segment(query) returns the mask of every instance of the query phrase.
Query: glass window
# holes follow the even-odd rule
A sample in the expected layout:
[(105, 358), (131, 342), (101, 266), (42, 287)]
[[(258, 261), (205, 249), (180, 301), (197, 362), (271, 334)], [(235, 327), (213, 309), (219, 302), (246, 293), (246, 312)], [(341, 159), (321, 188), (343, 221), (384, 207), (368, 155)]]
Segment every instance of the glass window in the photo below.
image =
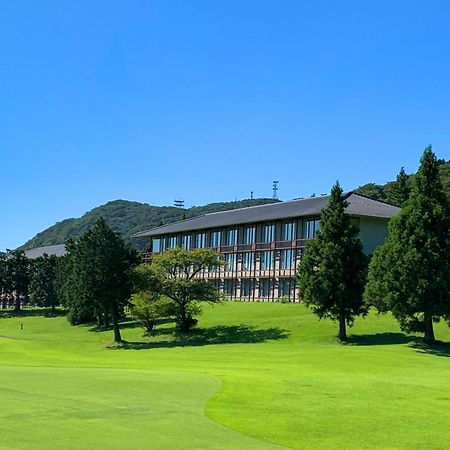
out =
[(296, 239), (296, 223), (294, 222), (287, 222), (282, 224), (282, 231), (281, 240), (283, 241), (292, 240)]
[(287, 249), (289, 250), (285, 250), (281, 251), (281, 258), (280, 265), (281, 269), (290, 269), (295, 267), (295, 251), (291, 249)]
[(170, 248), (175, 248), (177, 245), (177, 237), (175, 236), (170, 236), (168, 239), (167, 247)]
[(152, 251), (155, 253), (160, 253), (162, 250), (163, 252), (162, 240), (161, 238), (154, 238), (152, 242)]
[(237, 245), (237, 239), (238, 235), (237, 233), (237, 229), (229, 229), (228, 231), (227, 229), (226, 244), (227, 245)]
[(183, 235), (182, 240), (182, 247), (186, 249), (191, 249), (192, 247), (192, 236), (190, 235)]
[(302, 237), (305, 239), (310, 239), (314, 238), (317, 232), (320, 228), (320, 220), (305, 220), (307, 221), (303, 221), (303, 228)]
[(283, 278), (285, 279), (280, 279), (279, 286), (279, 297), (284, 297), (289, 299), (293, 298), (294, 292), (294, 280), (291, 278)]
[(273, 280), (269, 279), (262, 279), (260, 280), (259, 289), (259, 296), (262, 298), (268, 298), (272, 297), (273, 289)]
[(214, 231), (212, 232), (211, 233), (211, 241), (210, 246), (213, 247), (219, 247), (221, 244), (221, 232), (219, 231)]
[(254, 268), (254, 253), (250, 252), (246, 253), (243, 253), (242, 262), (242, 270), (253, 270)]
[(196, 248), (205, 248), (206, 244), (206, 232), (196, 233)]
[(254, 289), (255, 283), (254, 279), (243, 279), (241, 282), (241, 297), (253, 297), (254, 293)]
[(244, 232), (244, 244), (251, 244), (255, 243), (256, 232), (256, 228), (255, 226), (251, 226), (249, 227), (245, 227)]
[(237, 266), (237, 261), (236, 254), (234, 253), (230, 253), (225, 255), (225, 270), (229, 271), (233, 271), (236, 270)]
[(274, 266), (274, 252), (272, 251), (265, 251), (261, 252), (261, 270), (265, 270), (272, 269)]
[(269, 224), (271, 225), (264, 225), (262, 229), (262, 242), (271, 242), (275, 240), (275, 225), (273, 224)]
[(236, 297), (236, 290), (237, 284), (236, 280), (225, 280), (224, 283), (224, 294), (232, 298), (235, 297)]

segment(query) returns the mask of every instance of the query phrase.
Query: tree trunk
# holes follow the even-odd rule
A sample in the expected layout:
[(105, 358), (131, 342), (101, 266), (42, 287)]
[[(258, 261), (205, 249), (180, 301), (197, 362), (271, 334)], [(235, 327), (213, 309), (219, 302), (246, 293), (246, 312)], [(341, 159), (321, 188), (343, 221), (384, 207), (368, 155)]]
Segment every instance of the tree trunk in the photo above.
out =
[(345, 341), (347, 340), (346, 327), (346, 319), (344, 314), (342, 313), (341, 312), (339, 319), (339, 336), (338, 336), (341, 341)]
[(186, 305), (183, 303), (179, 303), (180, 307), (179, 322), (180, 330), (184, 332), (188, 331), (188, 328), (186, 312)]
[(16, 292), (15, 297), (15, 311), (20, 311), (21, 309), (21, 301), (20, 297)]
[(436, 342), (434, 333), (432, 315), (429, 313), (425, 313), (424, 318), (424, 339), (426, 343), (431, 344), (435, 343)]
[(119, 343), (123, 342), (121, 336), (121, 334), (118, 321), (118, 316), (117, 312), (114, 307), (111, 310), (111, 316), (113, 329), (114, 335), (114, 341), (118, 343)]

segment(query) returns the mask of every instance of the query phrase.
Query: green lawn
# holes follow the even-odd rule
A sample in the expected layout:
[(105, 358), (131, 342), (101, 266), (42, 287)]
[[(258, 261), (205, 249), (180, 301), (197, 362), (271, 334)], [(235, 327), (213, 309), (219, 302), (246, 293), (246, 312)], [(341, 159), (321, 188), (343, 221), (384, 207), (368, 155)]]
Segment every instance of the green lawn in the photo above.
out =
[[(161, 325), (154, 337), (142, 337), (142, 330), (126, 323), (122, 334), (129, 343), (125, 349), (108, 348), (112, 331), (97, 331), (89, 327), (71, 327), (64, 317), (53, 318), (35, 315), (0, 319), (0, 449), (265, 449), (288, 448), (311, 449), (352, 449), (379, 448), (402, 449), (450, 449), (450, 344), (441, 344), (432, 349), (421, 348), (416, 339), (403, 335), (392, 318), (373, 315), (357, 321), (350, 333), (350, 344), (342, 345), (335, 341), (336, 325), (328, 321), (319, 321), (301, 305), (272, 303), (230, 303), (206, 309), (192, 338), (184, 340), (173, 338), (171, 324)], [(442, 324), (436, 327), (437, 338), (450, 343), (450, 329)]]

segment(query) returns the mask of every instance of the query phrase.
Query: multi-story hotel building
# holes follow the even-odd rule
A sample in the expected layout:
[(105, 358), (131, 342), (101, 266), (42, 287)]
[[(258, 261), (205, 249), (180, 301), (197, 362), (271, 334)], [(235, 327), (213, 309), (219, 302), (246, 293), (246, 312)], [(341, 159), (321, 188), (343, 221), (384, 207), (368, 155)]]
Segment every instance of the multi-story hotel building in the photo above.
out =
[[(195, 248), (215, 248), (223, 255), (225, 263), (224, 267), (207, 270), (198, 275), (217, 285), (229, 299), (276, 301), (282, 299), (293, 301), (298, 297), (295, 273), (306, 242), (314, 237), (320, 226), (320, 212), (326, 206), (329, 196), (321, 196), (207, 214), (158, 227), (134, 234), (132, 237), (150, 239), (151, 252), (148, 257), (174, 247)], [(351, 192), (345, 195), (348, 206), (346, 210), (359, 228), (365, 254), (370, 254), (386, 239), (388, 221), (400, 210), (395, 206)]]

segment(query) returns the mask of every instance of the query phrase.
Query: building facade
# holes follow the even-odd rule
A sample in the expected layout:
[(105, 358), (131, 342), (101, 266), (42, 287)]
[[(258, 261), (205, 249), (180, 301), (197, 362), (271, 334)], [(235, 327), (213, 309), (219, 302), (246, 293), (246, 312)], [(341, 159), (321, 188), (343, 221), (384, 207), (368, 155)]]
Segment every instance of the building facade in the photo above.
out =
[[(314, 238), (320, 227), (320, 213), (327, 203), (329, 196), (317, 197), (270, 204), (208, 214), (151, 229), (132, 235), (135, 237), (149, 239), (151, 252), (146, 255), (147, 259), (170, 248), (182, 247), (187, 249), (200, 248), (213, 248), (223, 255), (224, 267), (207, 269), (198, 275), (217, 286), (229, 299), (252, 301), (295, 301), (298, 297), (295, 273), (307, 241)], [(395, 206), (366, 197), (356, 193), (352, 192), (345, 195), (348, 206), (346, 211), (359, 228), (365, 254), (370, 254), (386, 239), (388, 220), (400, 211)]]

